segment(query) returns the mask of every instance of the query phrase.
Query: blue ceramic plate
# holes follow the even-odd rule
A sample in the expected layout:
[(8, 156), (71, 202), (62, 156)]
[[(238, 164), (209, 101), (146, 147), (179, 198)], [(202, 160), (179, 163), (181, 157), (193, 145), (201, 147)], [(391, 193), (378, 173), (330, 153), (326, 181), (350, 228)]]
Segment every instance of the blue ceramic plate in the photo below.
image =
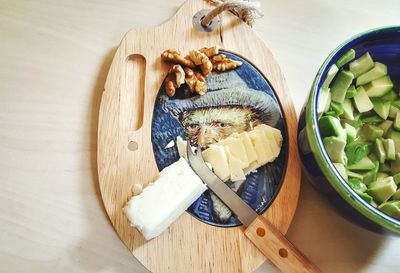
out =
[[(244, 200), (259, 213), (265, 211), (278, 192), (283, 181), (287, 160), (287, 133), (281, 107), (270, 84), (254, 66), (239, 56), (223, 51), (228, 57), (243, 62), (242, 66), (233, 71), (222, 73), (213, 73), (207, 77), (207, 84), (208, 92), (202, 96), (195, 96), (184, 86), (177, 90), (176, 95), (170, 98), (166, 94), (164, 84), (160, 89), (154, 109), (152, 125), (152, 141), (156, 162), (160, 170), (178, 160), (179, 156), (176, 145), (166, 149), (167, 144), (176, 140), (177, 136), (190, 140), (192, 146), (200, 142), (203, 146), (213, 142), (215, 138), (224, 138), (235, 132), (242, 132), (259, 123), (264, 123), (281, 130), (283, 138), (283, 144), (280, 155), (274, 162), (261, 167), (255, 172), (249, 174), (243, 183), (235, 183), (228, 181), (227, 184)], [(230, 216), (229, 211), (210, 191), (206, 191), (199, 199), (192, 204), (188, 211), (192, 215), (201, 221), (217, 226), (228, 227), (240, 225), (240, 223), (234, 215)]]

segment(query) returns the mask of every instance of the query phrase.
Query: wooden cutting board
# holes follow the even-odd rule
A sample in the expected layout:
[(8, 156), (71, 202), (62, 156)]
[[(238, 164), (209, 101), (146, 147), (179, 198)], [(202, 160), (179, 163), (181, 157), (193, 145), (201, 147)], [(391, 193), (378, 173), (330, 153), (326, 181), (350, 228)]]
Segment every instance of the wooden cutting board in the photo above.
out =
[(264, 257), (244, 235), (242, 227), (222, 228), (206, 224), (185, 213), (166, 231), (160, 236), (147, 242), (136, 229), (131, 227), (121, 209), (132, 195), (131, 190), (134, 183), (146, 184), (157, 176), (159, 172), (154, 158), (151, 140), (151, 126), (154, 104), (158, 92), (169, 67), (162, 63), (159, 56), (166, 49), (174, 48), (182, 52), (216, 45), (243, 56), (262, 72), (274, 89), (283, 109), (288, 133), (288, 162), (283, 184), (279, 193), (272, 204), (263, 215), (271, 221), (282, 233), (286, 233), (296, 209), (300, 186), (300, 167), (296, 141), (297, 118), (284, 77), (278, 65), (267, 46), (250, 27), (228, 12), (221, 14), (221, 26), (213, 32), (202, 32), (194, 29), (192, 25), (193, 15), (200, 10), (214, 8), (202, 0), (188, 0), (169, 21), (159, 26), (130, 30), (123, 39), (116, 53), (110, 68), (101, 102), (98, 138), (98, 162), (99, 182), (104, 205), (111, 221), (120, 238), (138, 260), (152, 272), (169, 272), (174, 273), (185, 272), (252, 272), (265, 261)]

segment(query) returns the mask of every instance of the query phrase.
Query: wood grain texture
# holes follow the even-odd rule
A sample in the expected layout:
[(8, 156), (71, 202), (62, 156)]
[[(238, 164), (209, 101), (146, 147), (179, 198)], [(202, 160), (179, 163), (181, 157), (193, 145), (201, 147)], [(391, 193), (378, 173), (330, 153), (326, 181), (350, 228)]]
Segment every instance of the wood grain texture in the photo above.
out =
[[(203, 0), (189, 0), (182, 6), (174, 17), (162, 25), (151, 28), (130, 30), (123, 39), (116, 53), (108, 75), (100, 108), (98, 150), (98, 164), (100, 188), (106, 210), (120, 238), (144, 266), (153, 272), (186, 272), (190, 268), (197, 272), (252, 272), (266, 259), (244, 235), (240, 227), (234, 228), (219, 228), (200, 222), (185, 212), (169, 229), (160, 236), (147, 242), (136, 229), (130, 227), (128, 220), (121, 209), (131, 196), (131, 189), (134, 183), (146, 184), (154, 179), (158, 174), (151, 143), (151, 124), (154, 102), (167, 70), (166, 65), (160, 62), (159, 54), (166, 49), (173, 48), (183, 52), (208, 46), (218, 45), (245, 57), (261, 70), (272, 85), (283, 108), (288, 132), (288, 170), (285, 174), (283, 186), (273, 203), (264, 214), (282, 233), (286, 232), (296, 209), (300, 185), (300, 169), (296, 143), (296, 133), (297, 121), (295, 111), (282, 73), (272, 54), (261, 39), (245, 24), (229, 13), (224, 13), (221, 19), (223, 24), (217, 31), (209, 33), (197, 31), (193, 28), (191, 19), (195, 12), (209, 7)], [(135, 77), (145, 77), (143, 105), (143, 126), (136, 130), (132, 130), (132, 119), (136, 120), (142, 117), (134, 116), (132, 97), (127, 86)], [(145, 75), (132, 75), (126, 60), (133, 54), (141, 54), (146, 60)], [(138, 142), (138, 150), (133, 152), (127, 148), (130, 141)]]
[(245, 234), (266, 257), (284, 273), (316, 273), (320, 272), (318, 268), (294, 246), (266, 219), (262, 216), (258, 216), (244, 232)]

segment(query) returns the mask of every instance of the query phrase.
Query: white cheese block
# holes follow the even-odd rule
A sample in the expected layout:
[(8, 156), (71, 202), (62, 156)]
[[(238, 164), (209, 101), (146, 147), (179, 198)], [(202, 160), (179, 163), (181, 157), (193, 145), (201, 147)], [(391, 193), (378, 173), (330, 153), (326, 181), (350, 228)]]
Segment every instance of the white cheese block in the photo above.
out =
[(241, 138), (228, 137), (228, 138), (222, 140), (217, 143), (217, 145), (222, 145), (220, 146), (228, 147), (230, 152), (235, 158), (239, 160), (241, 168), (247, 168), (250, 163), (247, 157), (247, 155), (245, 147), (243, 142)]
[(230, 175), (230, 172), (228, 163), (224, 148), (223, 146), (215, 145), (210, 145), (210, 147), (202, 152), (203, 157), (204, 161), (210, 163), (212, 167), (214, 172), (220, 179), (225, 181), (225, 180), (229, 179)]
[(239, 160), (234, 156), (232, 154), (229, 147), (225, 146), (225, 152), (228, 159), (229, 168), (230, 174), (230, 180), (234, 182), (235, 181), (239, 181), (244, 180), (246, 179), (243, 169), (241, 161)]
[(282, 143), (282, 136), (281, 131), (277, 129), (266, 125), (262, 124), (254, 128), (254, 130), (261, 130), (265, 133), (266, 139), (270, 147), (273, 154), (273, 161), (279, 154), (281, 149)]
[(130, 221), (132, 226), (135, 227), (142, 233), (147, 241), (159, 235), (171, 225), (206, 189), (206, 186), (190, 167), (184, 158), (180, 158), (179, 160), (162, 170), (159, 177), (155, 182), (148, 185), (140, 195), (135, 196), (130, 199), (124, 208), (124, 211)]
[(239, 138), (242, 140), (245, 148), (248, 161), (250, 164), (255, 161), (257, 160), (257, 154), (254, 148), (250, 138), (247, 132), (243, 132), (239, 134), (237, 133), (232, 134), (232, 137)]
[(250, 139), (251, 137), (252, 142), (257, 154), (257, 162), (259, 165), (263, 165), (271, 161), (273, 157), (273, 153), (267, 141), (263, 130), (253, 130), (249, 132)]
[(178, 151), (179, 156), (184, 158), (184, 159), (188, 160), (187, 155), (187, 141), (183, 140), (179, 135), (176, 139), (176, 143)]

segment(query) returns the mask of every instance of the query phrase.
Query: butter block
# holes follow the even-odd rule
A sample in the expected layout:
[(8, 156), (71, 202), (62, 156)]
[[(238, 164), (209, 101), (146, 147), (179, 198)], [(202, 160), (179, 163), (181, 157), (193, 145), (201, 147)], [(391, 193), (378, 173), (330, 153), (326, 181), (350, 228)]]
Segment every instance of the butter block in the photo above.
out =
[(210, 145), (210, 147), (202, 152), (202, 154), (204, 161), (210, 163), (212, 167), (215, 174), (222, 180), (226, 181), (230, 176), (230, 172), (228, 163), (224, 148), (223, 146), (217, 145)]
[(142, 233), (147, 241), (159, 235), (171, 225), (207, 188), (206, 186), (190, 167), (184, 158), (180, 158), (178, 161), (165, 168), (160, 172), (160, 176), (155, 182), (148, 185), (141, 194), (132, 197), (127, 203), (123, 210), (130, 221), (132, 226), (135, 227)]

